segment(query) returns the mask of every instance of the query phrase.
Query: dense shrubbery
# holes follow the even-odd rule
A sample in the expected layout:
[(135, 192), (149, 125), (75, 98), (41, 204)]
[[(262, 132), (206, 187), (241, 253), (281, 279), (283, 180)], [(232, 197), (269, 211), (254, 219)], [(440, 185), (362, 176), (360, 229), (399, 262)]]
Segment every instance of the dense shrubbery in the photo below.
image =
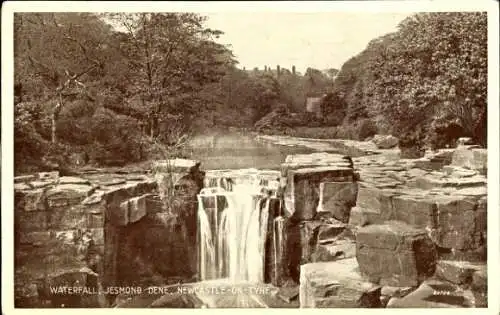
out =
[(369, 117), (376, 123), (380, 130), (387, 129), (396, 136), (407, 133), (417, 138), (416, 133), (422, 131), (427, 144), (436, 148), (452, 144), (460, 136), (472, 136), (479, 143), (486, 145), (487, 31), (486, 13), (458, 12), (456, 13), (422, 13), (416, 14), (402, 21), (397, 32), (372, 40), (365, 50), (344, 64), (334, 84), (334, 92), (338, 97), (334, 102), (330, 99), (330, 108), (343, 107), (345, 114), (344, 125)]
[[(132, 13), (99, 15), (91, 13), (16, 13), (14, 20), (15, 90), (16, 109), (15, 138), (16, 171), (21, 171), (24, 164), (38, 165), (57, 158), (62, 165), (67, 160), (64, 148), (70, 153), (83, 151), (89, 155), (89, 160), (103, 165), (138, 161), (147, 158), (146, 147), (156, 140), (168, 146), (178, 141), (169, 138), (182, 136), (163, 123), (172, 116), (181, 116), (185, 123), (201, 111), (207, 110), (201, 91), (207, 85), (218, 82), (234, 64), (231, 52), (213, 40), (222, 33), (203, 27), (204, 17), (189, 13)], [(114, 20), (115, 25), (127, 26), (118, 31), (110, 27), (109, 20)], [(44, 159), (48, 155), (53, 157)]]

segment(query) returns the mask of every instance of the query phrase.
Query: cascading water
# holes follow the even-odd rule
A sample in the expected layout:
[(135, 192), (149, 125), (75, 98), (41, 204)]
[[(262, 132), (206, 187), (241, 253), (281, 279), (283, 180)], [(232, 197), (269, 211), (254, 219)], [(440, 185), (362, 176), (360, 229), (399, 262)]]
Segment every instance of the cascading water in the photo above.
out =
[(270, 198), (275, 197), (278, 183), (275, 176), (263, 176), (254, 170), (247, 170), (231, 177), (226, 174), (216, 174), (212, 177), (207, 177), (205, 181), (205, 187), (198, 196), (198, 209), (200, 254), (199, 271), (200, 280), (206, 280), (222, 278), (228, 278), (232, 281), (264, 282), (266, 240), (268, 235), (268, 228), (272, 230), (272, 234), (276, 234), (274, 224), (269, 227)]

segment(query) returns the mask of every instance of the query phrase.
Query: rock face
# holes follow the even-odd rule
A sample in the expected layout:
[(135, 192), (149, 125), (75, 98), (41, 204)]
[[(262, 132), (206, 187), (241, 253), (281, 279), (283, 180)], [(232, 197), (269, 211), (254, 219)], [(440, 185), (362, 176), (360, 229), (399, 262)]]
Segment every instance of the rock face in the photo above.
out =
[(468, 284), (472, 283), (474, 272), (480, 268), (465, 261), (455, 261), (441, 260), (437, 262), (436, 274), (434, 275), (439, 278), (459, 285)]
[(327, 217), (332, 217), (346, 224), (349, 220), (351, 209), (356, 203), (357, 190), (358, 188), (357, 183), (353, 182), (322, 182), (320, 185), (320, 198), (316, 216), (324, 218)]
[[(285, 207), (288, 217), (293, 215), (296, 220), (310, 220), (315, 218), (321, 196), (320, 184), (327, 182), (337, 182), (351, 183), (355, 180), (351, 161), (347, 158), (337, 154), (324, 154), (298, 155), (288, 156), (285, 162), (281, 167), (282, 177), (286, 178), (286, 183), (284, 195)], [(328, 201), (333, 196), (328, 196), (322, 200)], [(333, 190), (325, 190), (331, 195)], [(332, 189), (338, 191), (338, 187)]]
[(371, 225), (358, 229), (356, 236), (356, 257), (358, 261), (361, 273), (367, 276), (371, 281), (385, 285), (398, 286), (402, 287), (407, 286), (413, 286), (417, 285), (426, 278), (434, 275), (436, 262), (437, 254), (431, 241), (424, 230), (419, 230), (401, 222), (395, 221), (390, 221), (385, 224), (377, 225)]
[(300, 292), (299, 296), (301, 308), (375, 308), (381, 306), (380, 299), (381, 287), (367, 281), (363, 278), (359, 272), (356, 259), (352, 258), (337, 261), (335, 262), (306, 264), (301, 266)]
[[(204, 173), (200, 171), (200, 161), (181, 159), (173, 159), (175, 160), (159, 161), (155, 162), (153, 166), (153, 172), (159, 187), (160, 196), (169, 214), (162, 214), (177, 223), (172, 226), (173, 223), (164, 223), (167, 230), (157, 233), (170, 233), (176, 230), (180, 233), (186, 234), (187, 240), (180, 242), (188, 247), (186, 249), (189, 255), (186, 259), (185, 263), (189, 264), (193, 273), (197, 268), (197, 246), (197, 233), (198, 229), (197, 224), (197, 195), (203, 187)], [(164, 244), (160, 247), (165, 248), (171, 246), (180, 246), (180, 244)], [(159, 217), (160, 221), (165, 221), (163, 217)], [(158, 228), (158, 224), (154, 225)]]
[[(89, 305), (90, 299), (63, 300), (63, 294), (52, 294), (47, 290), (41, 290), (44, 284), (69, 278), (78, 273), (87, 280), (78, 280), (80, 285), (95, 288), (100, 284), (104, 277), (106, 255), (105, 222), (113, 222), (118, 225), (129, 220), (129, 212), (112, 211), (110, 207), (113, 200), (118, 202), (121, 195), (125, 199), (148, 192), (154, 192), (156, 185), (153, 181), (146, 178), (132, 182), (124, 180), (121, 185), (101, 189), (99, 180), (93, 180), (81, 177), (59, 177), (57, 173), (51, 172), (23, 179), (24, 187), (15, 187), (15, 229), (16, 255), (15, 268), (16, 306), (25, 307), (33, 302), (35, 307), (49, 303), (55, 307), (75, 305)], [(37, 288), (46, 293), (36, 295), (35, 302), (26, 289), (31, 287)], [(81, 273), (82, 268), (87, 268), (88, 272)]]
[(376, 145), (378, 149), (389, 149), (397, 146), (399, 141), (399, 139), (391, 135), (375, 135), (372, 140)]
[(288, 184), (285, 193), (287, 197), (291, 197), (290, 201), (287, 205), (287, 210), (298, 220), (310, 220), (315, 218), (320, 198), (320, 183), (325, 182), (332, 182), (336, 181), (343, 182), (352, 182), (353, 173), (351, 168), (345, 167), (328, 166), (324, 167), (318, 167), (306, 168), (288, 171)]
[(389, 300), (387, 307), (390, 308), (453, 308), (474, 307), (475, 305), (474, 298), (469, 290), (464, 290), (455, 285), (437, 280), (425, 280), (416, 290), (402, 298), (396, 298)]
[(482, 171), (485, 175), (487, 167), (487, 149), (476, 148), (478, 146), (468, 146), (464, 145), (458, 147), (455, 151), (453, 155), (452, 161), (452, 165), (458, 166), (474, 170)]

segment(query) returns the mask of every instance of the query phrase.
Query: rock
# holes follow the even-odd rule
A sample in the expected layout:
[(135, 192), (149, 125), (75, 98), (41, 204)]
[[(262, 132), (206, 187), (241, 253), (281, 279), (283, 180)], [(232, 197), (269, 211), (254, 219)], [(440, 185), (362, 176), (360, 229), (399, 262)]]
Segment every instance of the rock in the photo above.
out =
[(433, 200), (427, 196), (413, 195), (401, 195), (393, 198), (392, 201), (392, 205), (394, 209), (394, 218), (399, 221), (402, 221), (420, 228), (433, 228), (437, 227), (438, 213), (438, 209)]
[(474, 187), (458, 189), (451, 192), (451, 195), (468, 196), (478, 197), (487, 196), (487, 189), (486, 185), (481, 187)]
[(81, 204), (86, 205), (91, 205), (101, 203), (104, 199), (104, 195), (106, 194), (102, 191), (97, 191), (83, 200), (81, 203)]
[[(87, 268), (74, 268), (50, 274), (42, 280), (43, 284), (38, 289), (42, 296), (51, 301), (53, 307), (85, 307), (88, 299), (98, 289), (91, 285), (92, 282), (96, 283), (97, 275)], [(61, 288), (73, 291), (69, 293), (62, 290), (58, 292), (52, 292), (50, 288)]]
[(22, 176), (15, 176), (14, 178), (14, 182), (15, 184), (22, 183), (28, 183), (36, 179), (35, 175), (24, 175)]
[(435, 280), (425, 280), (416, 290), (402, 298), (400, 298), (389, 301), (387, 307), (392, 308), (450, 308), (469, 307), (473, 303), (465, 296), (465, 292), (455, 285)]
[(33, 187), (25, 183), (15, 183), (14, 186), (14, 191), (31, 190)]
[(478, 248), (482, 243), (475, 241), (475, 234), (482, 231), (476, 231), (476, 208), (477, 202), (467, 197), (456, 196), (441, 196), (434, 198), (439, 212), (438, 221), (439, 232), (434, 240), (439, 246), (446, 248), (451, 248), (461, 250)]
[(468, 137), (462, 137), (457, 139), (457, 146), (472, 145), (473, 143), (473, 142), (472, 138)]
[(436, 254), (434, 246), (424, 230), (416, 229), (402, 222), (394, 221), (389, 221), (382, 225), (369, 225), (358, 229), (356, 235), (356, 240), (357, 248), (356, 255), (361, 272), (367, 276), (370, 280), (384, 285), (399, 286), (413, 286), (417, 285), (426, 278), (432, 276), (435, 270), (436, 258)]
[(372, 142), (376, 144), (377, 148), (382, 149), (389, 149), (397, 146), (399, 141), (399, 139), (391, 135), (375, 135), (372, 140)]
[(56, 230), (69, 230), (82, 229), (87, 227), (87, 214), (85, 211), (86, 206), (78, 205), (73, 206), (69, 206), (54, 208), (51, 209), (48, 216), (48, 228)]
[(321, 222), (325, 222), (318, 227), (317, 240), (320, 242), (329, 240), (334, 239), (340, 234), (345, 231), (347, 225), (339, 221), (335, 222), (323, 221)]
[(460, 261), (438, 260), (436, 268), (436, 277), (459, 285), (464, 284), (468, 284), (472, 282), (472, 275), (476, 270), (475, 266), (471, 265), (464, 261)]
[(307, 263), (311, 261), (311, 256), (316, 249), (319, 228), (323, 223), (320, 221), (305, 221), (300, 223), (300, 235), (301, 259), (301, 264)]
[(393, 298), (391, 297), (401, 298), (407, 295), (412, 292), (415, 288), (413, 287), (401, 287), (387, 286), (383, 286), (381, 289), (381, 295), (387, 296)]
[(487, 292), (488, 287), (488, 283), (487, 270), (485, 263), (484, 265), (476, 266), (477, 269), (472, 273), (472, 289), (479, 292)]
[(425, 155), (425, 151), (419, 148), (413, 147), (408, 147), (410, 148), (405, 147), (401, 148), (400, 146), (400, 158), (403, 159), (417, 159), (422, 157)]
[(300, 308), (369, 308), (380, 307), (380, 287), (372, 283), (366, 281), (359, 272), (356, 259), (352, 258), (332, 262), (310, 263), (301, 266), (300, 278), (300, 292), (299, 296), (300, 304)]
[(349, 225), (358, 226), (365, 226), (371, 224), (375, 224), (382, 223), (379, 212), (373, 210), (360, 207), (353, 207), (351, 210), (350, 216)]
[(17, 224), (16, 228), (19, 231), (26, 232), (39, 231), (43, 231), (47, 230), (48, 226), (48, 213), (45, 211), (32, 211), (30, 212), (22, 212), (16, 213), (15, 218), (16, 224)]
[(95, 191), (94, 187), (88, 185), (72, 184), (63, 184), (55, 186), (46, 192), (48, 206), (52, 208), (56, 208), (78, 204), (81, 202)]
[(464, 168), (456, 166), (451, 165), (447, 165), (442, 168), (442, 170), (448, 175), (450, 175), (454, 177), (468, 177), (473, 176), (478, 174), (478, 172), (477, 171)]
[(93, 228), (89, 230), (92, 236), (92, 240), (93, 240), (95, 245), (104, 245), (104, 229), (102, 228)]
[(37, 178), (40, 180), (47, 181), (51, 181), (55, 182), (59, 177), (59, 172), (57, 171), (52, 171), (50, 172), (40, 172), (37, 174)]
[(86, 185), (90, 185), (90, 182), (87, 180), (82, 178), (76, 177), (67, 176), (63, 176), (58, 179), (58, 182), (60, 185), (65, 184), (71, 184)]
[(36, 246), (42, 246), (46, 244), (52, 237), (51, 238), (51, 233), (48, 231), (39, 231), (37, 232), (21, 232), (20, 235), (20, 243), (23, 244), (28, 244)]
[(157, 195), (147, 195), (145, 199), (146, 199), (146, 208), (147, 214), (153, 214), (164, 211), (163, 210), (163, 206), (164, 206), (159, 196)]
[(56, 182), (50, 181), (33, 181), (29, 183), (30, 186), (36, 189), (38, 189), (48, 187), (54, 184)]
[(356, 257), (356, 243), (352, 240), (333, 240), (329, 242), (320, 242), (316, 247), (314, 252), (311, 256), (311, 262), (323, 262), (334, 261), (339, 259), (343, 259)]
[(16, 209), (21, 209), (25, 211), (43, 211), (47, 208), (45, 195), (45, 191), (42, 189), (36, 189), (32, 190), (20, 191), (15, 190), (15, 205)]
[(452, 165), (467, 168), (469, 169), (482, 171), (487, 169), (487, 149), (483, 149), (466, 146), (459, 146), (455, 151), (453, 155), (452, 161)]
[(300, 290), (299, 291), (299, 286), (294, 286), (292, 287), (283, 287), (279, 289), (277, 293), (277, 297), (287, 303), (290, 303), (298, 298)]
[(112, 179), (103, 181), (99, 181), (99, 185), (104, 186), (110, 186), (121, 185), (126, 183), (126, 181), (125, 179), (115, 178), (116, 179)]
[(387, 190), (377, 188), (371, 185), (364, 184), (360, 184), (358, 188), (358, 192), (357, 197), (356, 206), (364, 209), (368, 209), (379, 214), (381, 222), (382, 221), (394, 219), (394, 212), (392, 199), (395, 198), (396, 194), (386, 191)]
[(322, 166), (324, 167), (305, 168), (293, 170), (288, 170), (287, 179), (287, 184), (285, 190), (285, 198), (286, 210), (289, 216), (293, 215), (297, 220), (310, 220), (314, 218), (316, 214), (320, 196), (320, 183), (324, 182), (345, 181), (346, 178), (352, 178), (353, 173), (352, 168), (344, 167)]
[(129, 202), (129, 222), (132, 223), (136, 222), (146, 215), (147, 214), (146, 205), (146, 195), (142, 195), (144, 196), (135, 197), (130, 199)]
[(349, 221), (350, 212), (352, 207), (356, 204), (357, 188), (357, 184), (353, 182), (322, 182), (320, 185), (320, 198), (318, 208), (318, 212), (327, 212), (331, 214), (333, 218), (345, 223)]

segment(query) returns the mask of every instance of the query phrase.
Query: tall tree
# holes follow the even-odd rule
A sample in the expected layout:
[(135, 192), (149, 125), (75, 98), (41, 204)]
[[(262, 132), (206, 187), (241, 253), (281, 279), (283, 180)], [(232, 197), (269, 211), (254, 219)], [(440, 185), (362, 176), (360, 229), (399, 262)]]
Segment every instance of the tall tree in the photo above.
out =
[[(52, 109), (52, 128), (51, 137), (52, 143), (57, 143), (57, 120), (68, 96), (85, 92), (86, 82), (94, 80), (101, 75), (104, 68), (105, 61), (101, 53), (109, 35), (111, 28), (96, 16), (88, 13), (16, 13), (14, 17), (15, 33), (14, 43), (15, 69), (15, 83), (25, 91), (31, 91), (29, 97), (41, 101), (53, 101), (54, 105)], [(23, 100), (24, 95), (20, 92), (19, 99)]]
[(218, 81), (223, 74), (227, 65), (233, 63), (231, 52), (225, 47), (214, 42), (214, 39), (222, 34), (222, 32), (203, 27), (203, 23), (206, 18), (194, 13), (119, 13), (106, 16), (113, 21), (124, 34), (121, 49), (127, 61), (132, 80), (129, 92), (132, 96), (137, 96), (145, 109), (150, 138), (157, 136), (161, 122), (171, 117), (188, 117), (196, 111), (192, 104), (200, 105), (196, 100), (196, 94), (202, 89), (205, 84)]

